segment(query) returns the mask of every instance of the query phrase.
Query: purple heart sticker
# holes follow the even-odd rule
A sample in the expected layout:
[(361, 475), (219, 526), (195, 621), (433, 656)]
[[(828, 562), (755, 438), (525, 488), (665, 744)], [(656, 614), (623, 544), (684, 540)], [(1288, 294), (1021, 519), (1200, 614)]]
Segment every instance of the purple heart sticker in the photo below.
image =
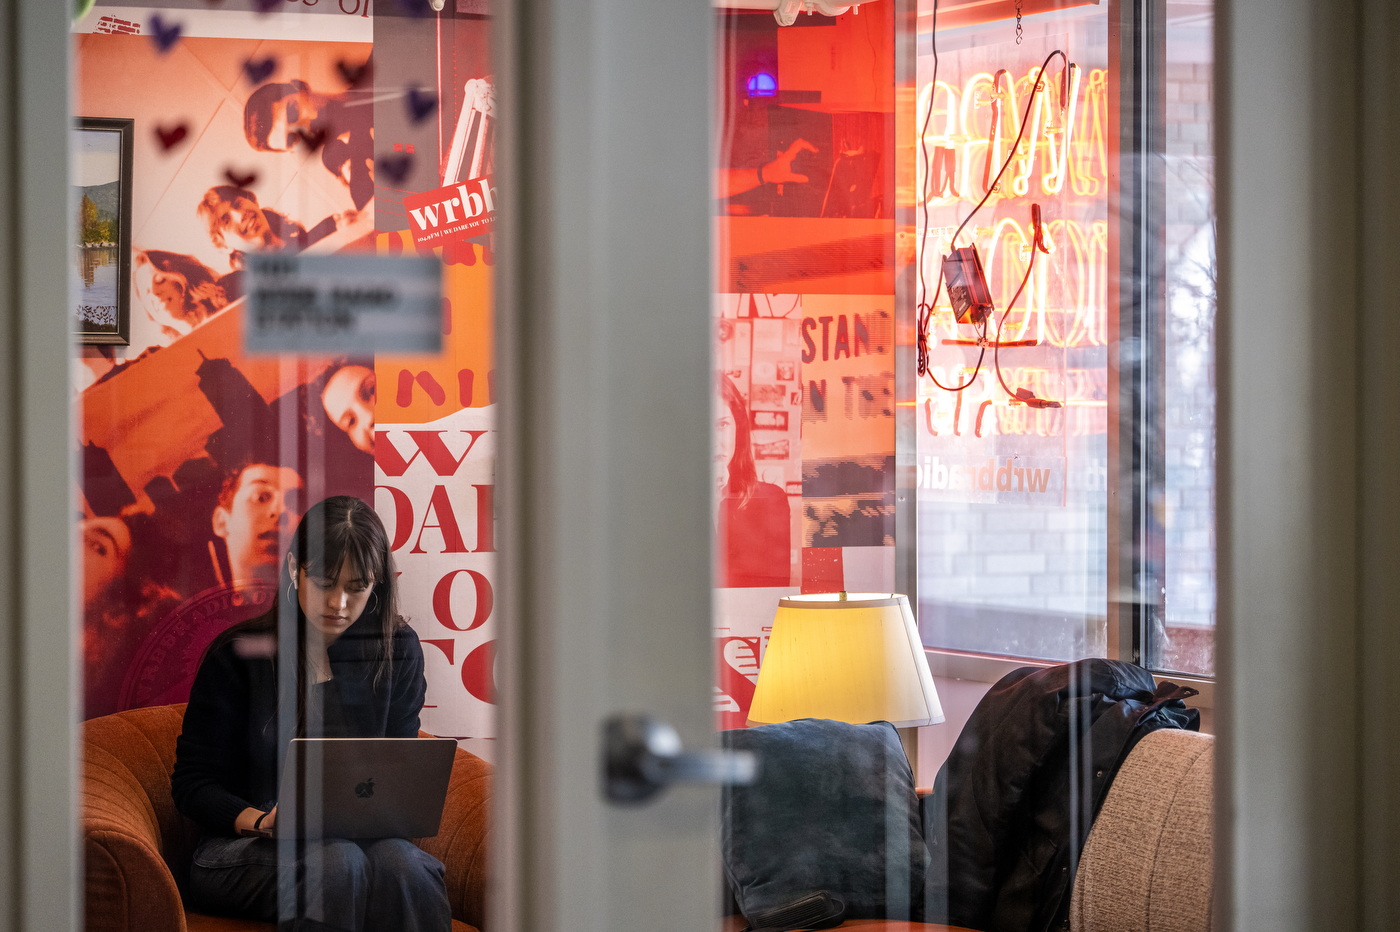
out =
[(337, 68), (342, 78), (349, 87), (354, 88), (361, 84), (371, 73), (371, 59), (367, 59), (357, 67), (343, 60), (337, 61)]
[(407, 99), (410, 120), (415, 124), (419, 123), (433, 113), (437, 106), (437, 98), (435, 93), (413, 87), (408, 90)]
[(182, 31), (182, 25), (177, 22), (166, 23), (158, 14), (152, 14), (149, 24), (150, 34), (158, 49), (162, 54), (167, 53), (180, 38)]
[(389, 180), (397, 184), (403, 181), (413, 166), (413, 156), (404, 152), (403, 154), (383, 155), (376, 159), (376, 169)]
[(261, 60), (249, 59), (243, 65), (244, 71), (250, 82), (255, 85), (267, 80), (279, 66), (276, 57), (270, 56)]

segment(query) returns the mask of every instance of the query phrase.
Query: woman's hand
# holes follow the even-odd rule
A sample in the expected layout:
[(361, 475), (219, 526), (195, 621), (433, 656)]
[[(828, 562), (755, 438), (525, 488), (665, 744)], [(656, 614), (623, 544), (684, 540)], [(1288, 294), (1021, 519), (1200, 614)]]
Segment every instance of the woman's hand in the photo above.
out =
[(240, 836), (261, 837), (268, 838), (272, 837), (276, 816), (276, 805), (270, 810), (266, 812), (250, 807), (242, 811), (235, 820), (235, 830)]

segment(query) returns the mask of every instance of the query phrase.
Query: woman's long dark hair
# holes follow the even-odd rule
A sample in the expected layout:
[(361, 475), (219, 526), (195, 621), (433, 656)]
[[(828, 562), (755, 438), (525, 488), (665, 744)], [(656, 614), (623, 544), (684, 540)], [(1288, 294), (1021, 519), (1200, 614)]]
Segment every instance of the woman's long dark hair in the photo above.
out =
[[(377, 624), (376, 652), (373, 682), (375, 689), (392, 674), (394, 635), (406, 622), (399, 613), (396, 579), (387, 533), (377, 513), (361, 499), (351, 496), (335, 496), (309, 507), (292, 536), (291, 551), (299, 567), (311, 576), (336, 579), (347, 564), (372, 583), (369, 603), (355, 626), (365, 621)], [(234, 640), (249, 639), (268, 644), (276, 663), (276, 646), (280, 624), (295, 624), (297, 636), (298, 733), (305, 729), (304, 699), (307, 693), (306, 618), (295, 595), (297, 585), (284, 558), (281, 562), (277, 595), (271, 608), (262, 615), (230, 627), (215, 638), (206, 651), (206, 656)]]
[(720, 374), (721, 397), (728, 407), (735, 424), (735, 448), (728, 465), (728, 482), (724, 490), (724, 496), (737, 498), (739, 507), (746, 506), (759, 483), (752, 451), (751, 432), (746, 405), (737, 388), (727, 375)]

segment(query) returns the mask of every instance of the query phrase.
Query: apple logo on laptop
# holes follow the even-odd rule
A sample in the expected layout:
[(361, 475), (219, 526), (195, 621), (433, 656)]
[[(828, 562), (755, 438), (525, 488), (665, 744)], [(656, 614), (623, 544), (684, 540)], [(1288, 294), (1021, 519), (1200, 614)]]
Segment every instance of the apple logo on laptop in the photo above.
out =
[(371, 778), (356, 785), (355, 789), (355, 793), (358, 798), (366, 799), (372, 797), (374, 793), (374, 788), (373, 779)]

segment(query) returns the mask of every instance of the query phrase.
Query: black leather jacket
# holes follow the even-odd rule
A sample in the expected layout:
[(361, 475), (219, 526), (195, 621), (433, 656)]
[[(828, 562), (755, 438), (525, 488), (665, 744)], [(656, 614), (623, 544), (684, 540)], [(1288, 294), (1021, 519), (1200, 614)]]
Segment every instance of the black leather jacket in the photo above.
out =
[(1181, 702), (1196, 691), (1164, 682), (1159, 689), (1148, 671), (1126, 662), (1091, 659), (1054, 667), (1017, 669), (992, 687), (975, 710), (938, 775), (933, 794), (923, 800), (923, 825), (932, 860), (925, 892), (925, 919), (990, 932), (1043, 932), (1065, 928), (1078, 858), (1092, 823), (1123, 760), (1144, 735), (1159, 728), (1199, 729), (1199, 713)]

